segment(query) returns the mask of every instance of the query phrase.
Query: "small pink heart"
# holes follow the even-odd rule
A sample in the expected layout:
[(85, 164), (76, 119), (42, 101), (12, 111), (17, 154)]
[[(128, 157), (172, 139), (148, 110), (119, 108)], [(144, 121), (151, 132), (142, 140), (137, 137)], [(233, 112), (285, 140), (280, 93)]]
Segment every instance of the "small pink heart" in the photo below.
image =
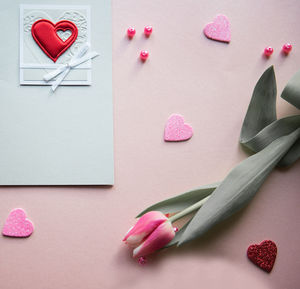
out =
[(26, 218), (26, 214), (24, 210), (20, 208), (18, 208), (11, 211), (5, 223), (3, 228), (2, 233), (4, 236), (15, 237), (26, 237), (30, 236), (33, 232), (33, 226), (32, 222), (28, 219)]
[(223, 42), (227, 42), (229, 43), (231, 39), (231, 35), (229, 27), (229, 22), (228, 18), (224, 15), (217, 15), (214, 19), (214, 21), (210, 23), (207, 24), (204, 29), (204, 33), (208, 38), (219, 41)]
[(191, 138), (193, 134), (193, 130), (191, 126), (189, 124), (185, 124), (183, 116), (182, 116), (178, 114), (172, 114), (169, 118), (166, 124), (164, 134), (164, 140), (167, 141), (182, 141), (187, 140)]

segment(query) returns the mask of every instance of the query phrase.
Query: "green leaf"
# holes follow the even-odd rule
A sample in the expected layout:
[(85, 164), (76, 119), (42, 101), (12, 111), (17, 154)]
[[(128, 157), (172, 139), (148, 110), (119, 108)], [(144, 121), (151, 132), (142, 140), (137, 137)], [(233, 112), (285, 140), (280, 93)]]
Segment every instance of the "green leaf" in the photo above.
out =
[[(292, 116), (276, 120), (276, 81), (273, 66), (270, 66), (263, 74), (257, 83), (255, 87), (249, 107), (243, 123), (240, 139), (241, 144), (254, 152), (258, 152), (280, 137), (289, 134), (300, 127), (300, 115)], [(291, 165), (293, 163), (300, 157), (300, 143), (296, 142), (286, 155), (281, 160), (278, 165), (283, 166)], [(285, 87), (286, 93), (288, 96), (289, 84)], [(294, 101), (295, 96), (289, 97)], [(300, 99), (300, 94), (298, 94), (298, 98)]]
[(150, 211), (160, 211), (163, 213), (174, 213), (182, 210), (186, 208), (203, 199), (212, 193), (220, 183), (213, 183), (215, 184), (211, 184), (204, 186), (198, 188), (187, 192), (176, 196), (157, 203), (147, 208), (138, 215), (137, 217), (139, 217), (144, 214)]
[(281, 97), (299, 109), (300, 109), (300, 69), (290, 80), (284, 89), (281, 95)]
[(211, 195), (207, 202), (200, 208), (182, 235), (178, 244), (179, 246), (202, 235), (214, 225), (227, 218), (245, 206), (253, 197), (269, 174), (279, 161), (287, 152), (300, 136), (300, 128), (286, 136), (281, 137), (277, 139), (260, 152), (248, 158), (235, 167)]
[(277, 92), (275, 75), (273, 65), (263, 73), (263, 74), (258, 81), (254, 89), (250, 103), (242, 126), (240, 139), (241, 143), (245, 144), (264, 128), (273, 122), (276, 118), (276, 94)]

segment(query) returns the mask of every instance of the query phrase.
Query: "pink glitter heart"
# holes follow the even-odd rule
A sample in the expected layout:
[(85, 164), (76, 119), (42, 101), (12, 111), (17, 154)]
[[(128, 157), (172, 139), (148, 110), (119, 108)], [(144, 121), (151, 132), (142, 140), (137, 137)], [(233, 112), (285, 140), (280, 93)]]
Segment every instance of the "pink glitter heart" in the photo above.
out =
[(164, 136), (164, 140), (167, 141), (182, 141), (187, 140), (191, 138), (193, 134), (193, 130), (192, 128), (189, 124), (185, 124), (184, 122), (184, 118), (180, 115), (176, 114), (172, 114), (169, 118), (165, 127)]
[(26, 218), (26, 214), (24, 210), (20, 208), (18, 208), (11, 211), (7, 219), (3, 228), (2, 233), (4, 236), (15, 237), (26, 237), (30, 236), (33, 232), (33, 226), (32, 222), (28, 219)]
[(228, 18), (224, 15), (217, 15), (214, 19), (214, 21), (210, 23), (207, 24), (204, 29), (204, 33), (208, 38), (219, 41), (223, 42), (227, 42), (229, 43), (231, 39), (231, 35), (229, 27), (229, 22)]

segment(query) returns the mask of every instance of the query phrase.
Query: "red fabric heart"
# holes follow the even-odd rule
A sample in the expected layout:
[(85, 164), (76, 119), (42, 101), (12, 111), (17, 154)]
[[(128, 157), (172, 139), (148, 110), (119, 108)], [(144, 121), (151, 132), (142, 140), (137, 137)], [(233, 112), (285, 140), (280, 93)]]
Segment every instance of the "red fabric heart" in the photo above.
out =
[[(31, 30), (32, 35), (34, 39), (39, 46), (49, 58), (51, 58), (55, 63), (59, 56), (61, 55), (73, 44), (76, 39), (78, 34), (78, 30), (75, 24), (70, 21), (64, 20), (58, 22), (54, 24), (50, 21), (46, 19), (40, 19), (33, 24)], [(65, 42), (56, 33), (60, 30), (65, 31), (70, 30), (72, 34)]]
[(277, 253), (277, 247), (275, 243), (270, 240), (266, 240), (257, 245), (258, 244), (250, 245), (247, 251), (247, 255), (250, 260), (259, 267), (264, 270), (268, 272), (270, 272), (273, 268)]

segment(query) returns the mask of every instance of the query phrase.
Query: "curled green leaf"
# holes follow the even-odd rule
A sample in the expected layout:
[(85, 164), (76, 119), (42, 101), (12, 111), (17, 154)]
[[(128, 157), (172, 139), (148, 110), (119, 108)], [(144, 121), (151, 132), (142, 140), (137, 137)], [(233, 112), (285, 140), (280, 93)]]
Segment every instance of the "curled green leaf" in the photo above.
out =
[[(277, 120), (276, 113), (276, 81), (273, 66), (270, 66), (263, 74), (257, 83), (254, 90), (243, 124), (240, 137), (240, 141), (241, 145), (246, 147), (254, 152), (258, 152), (280, 137), (289, 134), (300, 127), (300, 115), (295, 115)], [(280, 166), (285, 166), (290, 165), (296, 161), (299, 157), (300, 151), (300, 145), (297, 141), (283, 158), (282, 158), (278, 164)], [(284, 90), (286, 90), (285, 94), (288, 95), (289, 83)], [(296, 103), (294, 95), (289, 98)], [(299, 93), (298, 97), (300, 100), (300, 85), (299, 88)]]

